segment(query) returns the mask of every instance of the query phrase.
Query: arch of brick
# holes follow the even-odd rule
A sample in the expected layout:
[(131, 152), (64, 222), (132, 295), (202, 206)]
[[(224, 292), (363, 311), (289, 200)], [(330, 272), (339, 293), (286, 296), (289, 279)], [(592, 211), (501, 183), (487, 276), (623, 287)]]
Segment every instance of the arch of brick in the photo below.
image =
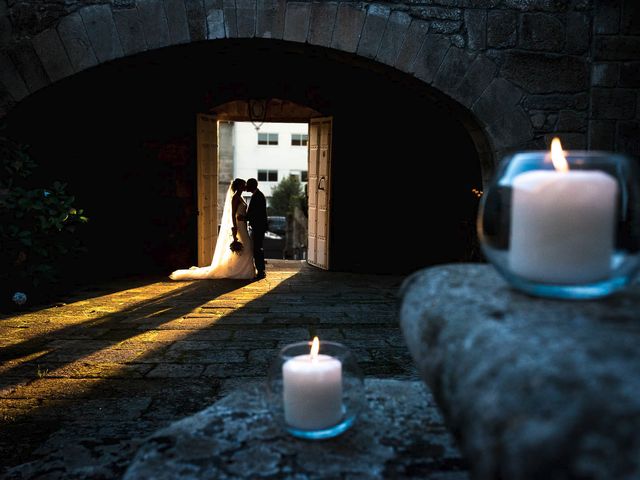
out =
[(521, 89), (499, 76), (496, 64), (485, 55), (457, 45), (455, 36), (434, 32), (430, 21), (414, 17), (410, 13), (375, 3), (340, 2), (299, 2), (248, 0), (226, 1), (138, 0), (128, 8), (117, 8), (111, 3), (84, 6), (61, 17), (48, 27), (15, 46), (13, 50), (0, 53), (0, 79), (6, 93), (0, 114), (4, 115), (15, 103), (49, 84), (102, 63), (149, 50), (197, 41), (231, 38), (272, 38), (327, 47), (379, 62), (415, 76), (467, 110), (461, 117), (478, 147), (485, 174), (491, 171), (496, 152), (529, 141), (534, 137), (529, 118), (518, 104), (522, 96)]
[(593, 148), (619, 151), (640, 156), (640, 10), (634, 0), (582, 0), (577, 2), (452, 0), (443, 5), (413, 2), (246, 0), (84, 0), (72, 2), (0, 1), (0, 119), (27, 96), (72, 74), (118, 58), (173, 45), (238, 38), (269, 38), (324, 47), (395, 68), (422, 81), (438, 100), (447, 103), (467, 128), (478, 147), (485, 179), (492, 169), (494, 160), (512, 148), (545, 148), (551, 136), (559, 134), (568, 148)]

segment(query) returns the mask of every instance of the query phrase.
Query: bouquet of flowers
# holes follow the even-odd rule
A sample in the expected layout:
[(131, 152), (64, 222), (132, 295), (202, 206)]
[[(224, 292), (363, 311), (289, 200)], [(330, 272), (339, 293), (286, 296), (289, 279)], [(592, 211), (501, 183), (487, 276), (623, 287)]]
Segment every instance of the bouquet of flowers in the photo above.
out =
[(230, 250), (234, 253), (239, 255), (241, 254), (244, 247), (242, 243), (237, 240), (233, 240), (229, 246)]

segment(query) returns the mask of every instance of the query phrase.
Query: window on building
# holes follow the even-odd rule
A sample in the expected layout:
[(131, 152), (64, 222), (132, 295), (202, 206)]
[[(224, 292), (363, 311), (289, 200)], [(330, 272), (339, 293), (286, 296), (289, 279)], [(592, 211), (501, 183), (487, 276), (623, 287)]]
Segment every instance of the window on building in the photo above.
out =
[(276, 170), (258, 170), (258, 181), (262, 181), (277, 182), (278, 180), (278, 171)]
[(301, 181), (304, 182), (308, 182), (308, 171), (301, 171)]
[(278, 133), (258, 133), (258, 145), (278, 145)]
[(306, 134), (298, 134), (292, 133), (291, 136), (291, 145), (294, 146), (306, 146), (308, 142), (308, 135)]

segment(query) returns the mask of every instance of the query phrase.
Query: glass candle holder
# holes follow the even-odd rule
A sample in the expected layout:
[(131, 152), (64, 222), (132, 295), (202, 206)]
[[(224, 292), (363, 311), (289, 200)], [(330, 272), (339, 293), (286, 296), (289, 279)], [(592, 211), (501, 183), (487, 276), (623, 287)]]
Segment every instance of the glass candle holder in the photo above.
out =
[(270, 366), (267, 381), (268, 402), (274, 418), (284, 429), (294, 436), (307, 439), (324, 439), (334, 437), (349, 429), (354, 423), (364, 404), (364, 386), (362, 373), (351, 351), (344, 345), (336, 342), (321, 341), (317, 357), (310, 354), (312, 342), (299, 342), (288, 345), (281, 350)]
[(606, 296), (622, 288), (631, 282), (640, 268), (640, 179), (634, 160), (622, 154), (594, 151), (563, 151), (559, 149), (566, 163), (555, 166), (550, 152), (542, 151), (518, 152), (504, 159), (482, 198), (478, 215), (478, 229), (482, 251), (497, 270), (513, 287), (535, 296), (570, 299), (588, 299)]

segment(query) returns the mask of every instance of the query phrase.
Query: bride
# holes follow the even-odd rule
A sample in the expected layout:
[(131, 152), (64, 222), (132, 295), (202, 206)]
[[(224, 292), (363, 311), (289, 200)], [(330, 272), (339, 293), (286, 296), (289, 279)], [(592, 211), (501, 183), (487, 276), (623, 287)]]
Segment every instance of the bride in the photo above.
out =
[[(169, 277), (173, 280), (213, 279), (223, 278), (236, 279), (253, 279), (255, 275), (251, 239), (248, 232), (245, 217), (247, 209), (247, 205), (242, 196), (246, 183), (243, 179), (237, 178), (230, 184), (225, 201), (220, 228), (211, 265), (206, 267), (193, 267), (174, 271)], [(243, 248), (237, 252), (233, 252), (230, 247), (231, 243), (239, 240)]]

